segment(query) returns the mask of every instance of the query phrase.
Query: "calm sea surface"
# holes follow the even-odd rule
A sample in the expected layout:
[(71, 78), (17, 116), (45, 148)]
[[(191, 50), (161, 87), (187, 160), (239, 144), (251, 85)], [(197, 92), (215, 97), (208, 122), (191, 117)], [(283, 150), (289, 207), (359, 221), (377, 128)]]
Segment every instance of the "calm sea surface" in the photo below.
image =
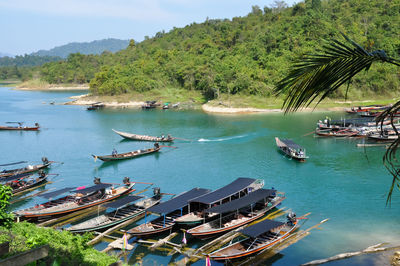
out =
[[(362, 249), (370, 245), (385, 242), (395, 244), (400, 242), (400, 196), (396, 190), (390, 208), (385, 206), (386, 195), (392, 179), (382, 164), (383, 149), (379, 147), (365, 149), (356, 147), (356, 141), (348, 139), (334, 139), (316, 138), (311, 135), (301, 137), (314, 129), (316, 121), (328, 115), (333, 118), (343, 117), (345, 113), (302, 113), (286, 116), (279, 114), (230, 115), (214, 115), (196, 111), (153, 110), (149, 111), (123, 109), (115, 110), (87, 111), (85, 107), (62, 105), (71, 96), (83, 92), (42, 92), (14, 91), (3, 86), (0, 90), (0, 124), (10, 121), (24, 121), (27, 126), (37, 122), (42, 126), (41, 132), (0, 132), (0, 164), (24, 160), (34, 165), (45, 155), (50, 160), (65, 162), (51, 167), (50, 173), (59, 173), (52, 184), (46, 185), (46, 189), (85, 185), (91, 185), (94, 177), (100, 177), (103, 182), (121, 182), (123, 177), (130, 176), (132, 181), (153, 182), (165, 193), (178, 193), (197, 187), (216, 189), (239, 177), (251, 177), (264, 179), (266, 188), (273, 187), (285, 192), (287, 197), (282, 206), (293, 210), (298, 216), (310, 212), (309, 219), (304, 225), (303, 230), (326, 218), (331, 219), (322, 226), (322, 230), (313, 230), (309, 236), (291, 246), (263, 264), (284, 265), (295, 265), (349, 251)], [(193, 141), (175, 141), (173, 145), (179, 148), (165, 148), (158, 154), (111, 164), (103, 164), (99, 161), (95, 162), (90, 154), (110, 154), (113, 148), (123, 152), (149, 147), (153, 143), (125, 141), (113, 132), (112, 128), (123, 131), (152, 135), (168, 134)], [(306, 148), (310, 158), (305, 164), (287, 159), (278, 151), (274, 140), (275, 136), (290, 138)], [(129, 263), (135, 263), (137, 256), (143, 258), (143, 265), (164, 265), (182, 258), (182, 256), (166, 256), (166, 252), (150, 252), (141, 246), (128, 256)], [(367, 256), (329, 264), (336, 265), (380, 264)], [(40, 197), (19, 203), (12, 208), (28, 207), (41, 201)], [(101, 243), (96, 248), (103, 249), (107, 244)], [(204, 265), (204, 261), (199, 261), (194, 265)]]

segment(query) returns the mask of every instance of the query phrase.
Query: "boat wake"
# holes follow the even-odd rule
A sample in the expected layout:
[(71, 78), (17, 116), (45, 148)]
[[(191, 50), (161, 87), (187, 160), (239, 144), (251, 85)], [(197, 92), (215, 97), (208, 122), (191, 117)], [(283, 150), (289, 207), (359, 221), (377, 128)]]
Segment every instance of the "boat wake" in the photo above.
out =
[(230, 140), (235, 139), (246, 137), (248, 135), (240, 135), (238, 136), (229, 137), (225, 138), (213, 139), (206, 139), (202, 138), (198, 139), (198, 142), (218, 142)]

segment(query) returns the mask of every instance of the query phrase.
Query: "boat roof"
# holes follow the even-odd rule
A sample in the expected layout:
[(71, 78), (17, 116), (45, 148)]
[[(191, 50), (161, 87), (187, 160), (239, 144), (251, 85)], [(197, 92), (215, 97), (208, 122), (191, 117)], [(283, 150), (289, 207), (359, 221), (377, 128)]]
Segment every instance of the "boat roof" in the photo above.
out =
[(255, 238), (264, 233), (281, 226), (285, 223), (268, 219), (267, 219), (251, 226), (249, 226), (241, 230), (239, 230), (239, 232), (245, 235)]
[(303, 147), (297, 144), (290, 139), (280, 139), (281, 141), (282, 142), (287, 146), (294, 149), (298, 150), (299, 149), (304, 149)]
[(276, 190), (268, 189), (259, 189), (253, 192), (252, 192), (247, 195), (229, 202), (224, 204), (223, 204), (204, 210), (208, 213), (218, 213), (220, 214), (229, 212), (237, 210), (255, 203), (264, 199), (272, 195), (276, 192)]
[(149, 212), (164, 214), (169, 213), (184, 207), (188, 204), (191, 199), (198, 197), (207, 193), (211, 191), (209, 189), (199, 188), (195, 188), (193, 189), (175, 197), (167, 201), (154, 206), (148, 209)]
[(6, 182), (15, 180), (26, 177), (32, 175), (32, 173), (22, 173), (14, 175), (13, 175), (3, 178), (0, 179), (0, 182)]
[(211, 204), (219, 201), (230, 196), (235, 194), (244, 189), (256, 181), (256, 179), (252, 178), (247, 178), (241, 177), (239, 178), (227, 185), (221, 188), (207, 194), (190, 200), (190, 202), (197, 202), (205, 204)]
[(45, 193), (40, 195), (40, 197), (42, 197), (48, 199), (52, 198), (59, 195), (72, 190), (76, 188), (74, 187), (68, 187), (66, 188), (65, 188), (51, 192)]
[(114, 201), (104, 205), (105, 207), (110, 208), (118, 208), (128, 203), (130, 203), (138, 200), (138, 199), (144, 198), (141, 196), (130, 195), (132, 196), (127, 196)]
[(113, 185), (111, 184), (100, 183), (93, 186), (82, 189), (72, 191), (75, 193), (78, 193), (85, 194), (89, 193), (103, 189), (107, 188)]

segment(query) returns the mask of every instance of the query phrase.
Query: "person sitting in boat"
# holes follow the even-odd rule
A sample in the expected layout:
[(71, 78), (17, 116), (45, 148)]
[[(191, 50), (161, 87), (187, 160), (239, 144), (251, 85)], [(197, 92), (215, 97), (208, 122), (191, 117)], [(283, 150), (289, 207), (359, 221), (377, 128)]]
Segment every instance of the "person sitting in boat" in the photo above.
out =
[(155, 149), (159, 149), (159, 143), (157, 141), (154, 145)]
[(168, 140), (171, 140), (172, 138), (170, 134), (168, 134), (167, 137)]
[(165, 138), (164, 134), (163, 136), (162, 134), (161, 139), (164, 140)]
[(115, 157), (116, 157), (118, 153), (116, 149), (114, 148), (112, 152), (112, 156)]

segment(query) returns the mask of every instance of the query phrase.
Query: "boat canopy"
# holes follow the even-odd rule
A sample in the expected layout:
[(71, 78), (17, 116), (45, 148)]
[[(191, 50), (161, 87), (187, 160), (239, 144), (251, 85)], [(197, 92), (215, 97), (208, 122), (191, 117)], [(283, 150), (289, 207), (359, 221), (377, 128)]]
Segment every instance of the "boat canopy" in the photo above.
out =
[(59, 195), (72, 190), (76, 188), (74, 187), (68, 187), (66, 188), (65, 188), (51, 192), (45, 193), (40, 195), (40, 197), (42, 197), (48, 199), (52, 198)]
[(219, 189), (202, 196), (190, 200), (190, 202), (196, 202), (206, 204), (212, 204), (219, 201), (223, 199), (231, 196), (239, 192), (247, 187), (256, 181), (257, 180), (252, 178), (248, 178), (240, 177), (242, 178), (237, 178), (236, 180), (229, 184)]
[(255, 203), (271, 196), (275, 194), (277, 190), (267, 189), (259, 189), (255, 191), (250, 193), (245, 196), (238, 199), (236, 199), (227, 203), (216, 206), (205, 210), (205, 212), (210, 213), (225, 213), (237, 210)]
[(280, 139), (286, 146), (297, 150), (304, 149), (303, 147), (297, 144), (291, 140), (289, 139)]
[(210, 192), (210, 190), (202, 188), (195, 188), (182, 194), (172, 199), (154, 206), (148, 209), (147, 211), (150, 212), (162, 214), (166, 214), (182, 208), (189, 204), (189, 200), (190, 200)]
[(0, 179), (0, 182), (7, 182), (15, 180), (22, 178), (28, 177), (29, 176), (33, 174), (31, 173), (20, 173), (22, 174), (18, 174), (3, 178)]
[(144, 198), (141, 196), (137, 196), (131, 195), (133, 196), (127, 196), (123, 198), (121, 198), (117, 200), (104, 205), (105, 207), (110, 208), (118, 208), (128, 203), (130, 203), (136, 201), (141, 198)]
[(375, 123), (376, 122), (376, 118), (374, 117), (364, 117), (366, 118), (361, 117), (359, 118), (350, 118), (338, 120), (331, 120), (330, 123), (331, 125), (346, 126), (352, 125), (357, 126), (365, 126), (371, 123)]
[(245, 228), (239, 231), (241, 233), (250, 237), (256, 238), (257, 237), (262, 234), (271, 230), (279, 227), (285, 224), (285, 223), (272, 220), (268, 219), (267, 219), (251, 226)]
[(101, 184), (99, 184), (89, 187), (82, 189), (72, 191), (75, 193), (78, 193), (85, 194), (100, 190), (107, 188), (113, 185), (111, 184), (99, 183)]

